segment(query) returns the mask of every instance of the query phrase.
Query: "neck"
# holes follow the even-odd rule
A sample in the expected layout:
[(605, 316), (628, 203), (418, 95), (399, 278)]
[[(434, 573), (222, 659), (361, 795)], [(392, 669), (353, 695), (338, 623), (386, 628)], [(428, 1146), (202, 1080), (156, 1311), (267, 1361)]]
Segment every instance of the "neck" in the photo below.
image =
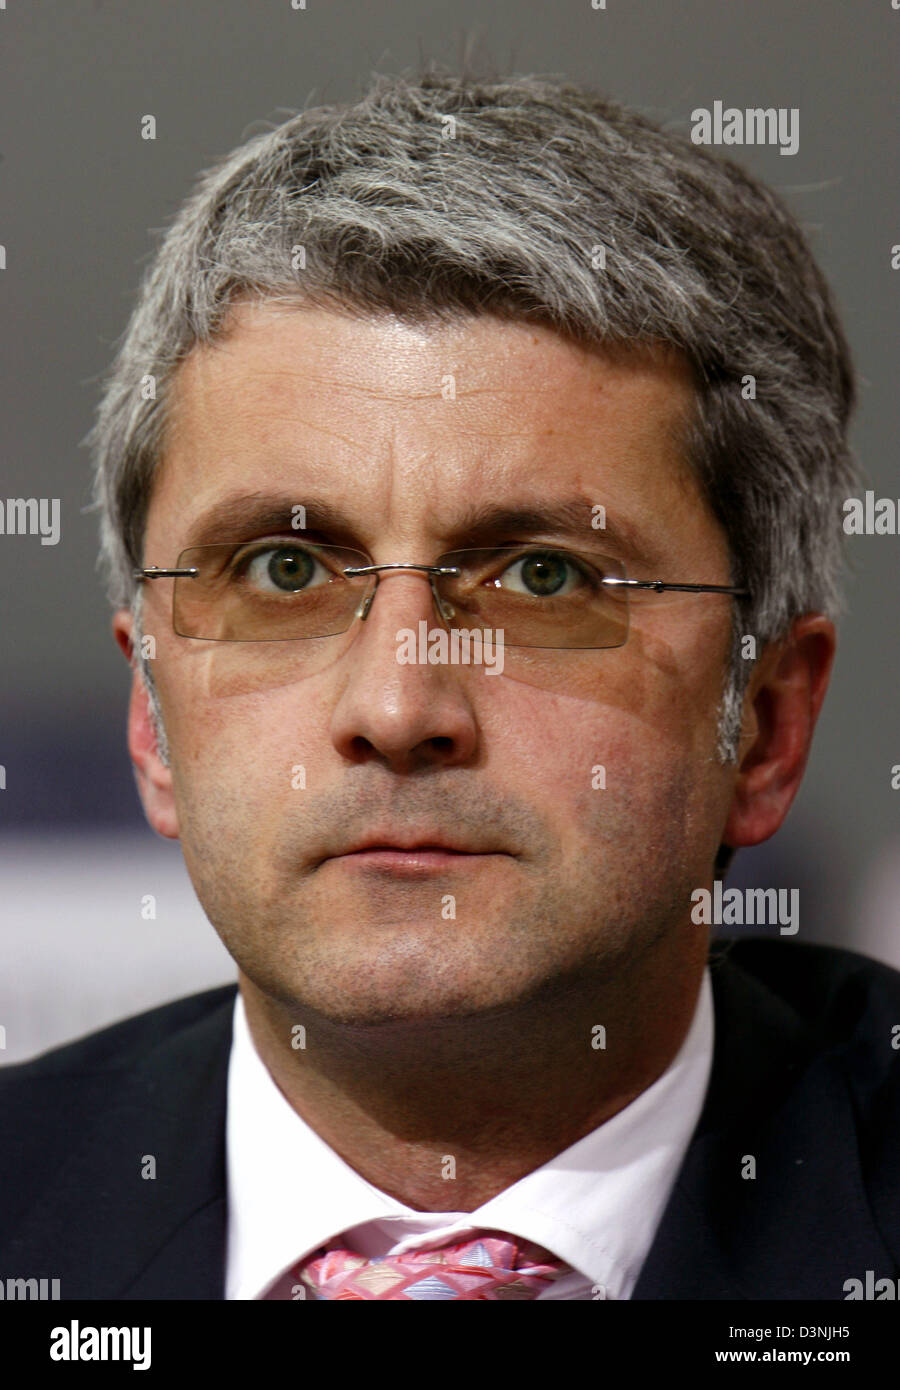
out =
[(375, 1027), (348, 1026), (303, 1009), (313, 1047), (295, 1049), (290, 1042), (297, 1011), (261, 991), (241, 971), (239, 980), (254, 1047), (291, 1106), (344, 1160), (372, 1184), (417, 1211), (472, 1211), (625, 1108), (666, 1070), (684, 1041), (694, 1014), (706, 956), (705, 940), (692, 953), (665, 951), (660, 959), (593, 977), (583, 969), (576, 978), (548, 985), (540, 994), (507, 1009), (469, 1017), (395, 1021)]

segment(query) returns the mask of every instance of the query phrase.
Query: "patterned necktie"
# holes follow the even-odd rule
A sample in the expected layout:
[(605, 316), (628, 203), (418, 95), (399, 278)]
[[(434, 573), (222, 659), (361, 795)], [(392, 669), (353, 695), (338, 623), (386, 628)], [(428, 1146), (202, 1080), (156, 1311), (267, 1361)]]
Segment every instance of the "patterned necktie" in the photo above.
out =
[(503, 1232), (481, 1232), (476, 1238), (435, 1248), (412, 1250), (399, 1255), (368, 1258), (342, 1247), (338, 1238), (298, 1263), (291, 1274), (310, 1289), (312, 1298), (320, 1300), (531, 1300), (572, 1268), (540, 1246)]

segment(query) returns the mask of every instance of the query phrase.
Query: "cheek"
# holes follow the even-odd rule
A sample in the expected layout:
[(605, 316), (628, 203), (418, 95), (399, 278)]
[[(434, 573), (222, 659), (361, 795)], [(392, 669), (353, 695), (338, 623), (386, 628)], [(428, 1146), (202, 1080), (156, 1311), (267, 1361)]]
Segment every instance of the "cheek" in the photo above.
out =
[(245, 845), (260, 845), (280, 835), (286, 809), (298, 809), (296, 800), (304, 790), (321, 785), (323, 760), (326, 756), (327, 713), (308, 684), (299, 699), (296, 685), (232, 696), (210, 696), (195, 680), (159, 684), (166, 726), (172, 749), (172, 776), (183, 839), (221, 835), (227, 840), (242, 838)]
[(665, 705), (676, 698), (681, 708), (692, 712), (691, 722), (698, 725), (719, 702), (731, 644), (731, 602), (719, 595), (696, 594), (692, 595), (654, 596), (655, 607), (644, 606), (633, 622), (629, 645), (645, 672), (650, 673), (652, 685)]
[(503, 710), (494, 717), (489, 706), (482, 712), (492, 772), (539, 805), (554, 828), (569, 871), (583, 876), (591, 862), (604, 877), (616, 863), (624, 875), (657, 874), (665, 863), (678, 875), (700, 872), (714, 852), (718, 833), (714, 821), (720, 797), (713, 782), (719, 772), (713, 756), (720, 680), (706, 641), (676, 662), (672, 646), (658, 635), (640, 634), (630, 648), (602, 654), (589, 671), (585, 662), (572, 665), (565, 696), (511, 680), (503, 682)]
[(499, 716), (490, 703), (478, 711), (483, 726), (508, 745), (515, 744), (520, 765), (528, 769), (535, 783), (578, 789), (603, 779), (603, 771), (634, 783), (643, 771), (691, 757), (704, 763), (714, 749), (717, 710), (721, 695), (728, 634), (720, 621), (700, 623), (672, 639), (672, 628), (657, 619), (655, 626), (634, 627), (626, 646), (588, 654), (564, 653), (542, 656), (514, 654), (497, 686)]
[[(691, 763), (690, 724), (684, 712), (676, 715), (674, 702), (631, 697), (608, 680), (599, 682), (595, 671), (593, 698), (585, 699), (580, 694), (552, 695), (524, 685), (508, 684), (502, 705), (480, 711), (490, 775), (543, 808), (550, 819), (577, 836), (594, 836), (608, 825), (611, 814), (618, 820), (642, 807), (651, 807), (661, 798), (674, 803), (683, 792), (684, 767)], [(678, 794), (667, 790), (673, 780), (679, 786)], [(686, 713), (689, 701), (677, 707)]]

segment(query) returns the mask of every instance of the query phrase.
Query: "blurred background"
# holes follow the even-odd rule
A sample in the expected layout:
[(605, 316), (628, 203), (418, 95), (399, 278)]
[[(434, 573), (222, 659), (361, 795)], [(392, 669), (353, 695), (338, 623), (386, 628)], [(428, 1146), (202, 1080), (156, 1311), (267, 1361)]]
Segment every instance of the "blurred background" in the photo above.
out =
[[(140, 275), (197, 172), (250, 135), (306, 106), (356, 100), (374, 72), (399, 73), (433, 60), (454, 70), (464, 61), (504, 74), (539, 73), (586, 83), (687, 134), (697, 105), (799, 107), (799, 152), (783, 157), (775, 146), (726, 151), (782, 194), (799, 217), (836, 292), (861, 379), (854, 445), (875, 495), (900, 498), (896, 407), (896, 306), (900, 269), (892, 270), (892, 246), (900, 242), (895, 121), (899, 12), (886, 0), (759, 0), (746, 8), (713, 0), (559, 0), (307, 0), (194, 0), (176, 7), (137, 0), (33, 0), (0, 9), (3, 78), (0, 84), (0, 239), (7, 258), (0, 276), (0, 400), (4, 422), (0, 496), (60, 498), (61, 542), (45, 547), (33, 536), (0, 536), (0, 821), (0, 994), (1, 1062), (15, 1061), (159, 1002), (234, 978), (236, 970), (194, 896), (177, 843), (160, 840), (144, 822), (124, 741), (129, 671), (111, 636), (110, 617), (96, 569), (97, 531), (84, 438), (92, 422), (101, 377), (127, 321)], [(850, 537), (847, 600), (835, 671), (803, 787), (784, 827), (768, 845), (738, 854), (729, 883), (800, 889), (800, 939), (845, 945), (900, 967), (900, 789), (892, 790), (891, 768), (899, 762), (900, 536)], [(141, 117), (156, 116), (156, 141), (140, 139)], [(145, 920), (141, 904), (154, 895), (156, 919)]]

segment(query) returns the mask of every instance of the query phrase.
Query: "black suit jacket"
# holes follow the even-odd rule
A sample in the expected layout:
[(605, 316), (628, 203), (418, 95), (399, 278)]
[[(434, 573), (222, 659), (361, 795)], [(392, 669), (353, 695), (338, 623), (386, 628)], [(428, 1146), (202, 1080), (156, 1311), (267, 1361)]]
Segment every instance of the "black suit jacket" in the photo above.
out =
[[(900, 1023), (900, 973), (851, 952), (779, 940), (745, 939), (715, 943), (711, 952), (716, 1041), (710, 1085), (702, 1113), (633, 1296), (637, 1299), (843, 1299), (845, 1280), (900, 1276), (900, 1053), (892, 1047), (893, 1028)], [(225, 1134), (226, 1086), (235, 985), (173, 1002), (0, 1073), (0, 1278), (59, 1278), (62, 1299), (223, 1299), (226, 1221)], [(156, 1179), (141, 1178), (145, 1155), (156, 1159)], [(755, 1159), (756, 1178), (744, 1177), (748, 1157)]]

